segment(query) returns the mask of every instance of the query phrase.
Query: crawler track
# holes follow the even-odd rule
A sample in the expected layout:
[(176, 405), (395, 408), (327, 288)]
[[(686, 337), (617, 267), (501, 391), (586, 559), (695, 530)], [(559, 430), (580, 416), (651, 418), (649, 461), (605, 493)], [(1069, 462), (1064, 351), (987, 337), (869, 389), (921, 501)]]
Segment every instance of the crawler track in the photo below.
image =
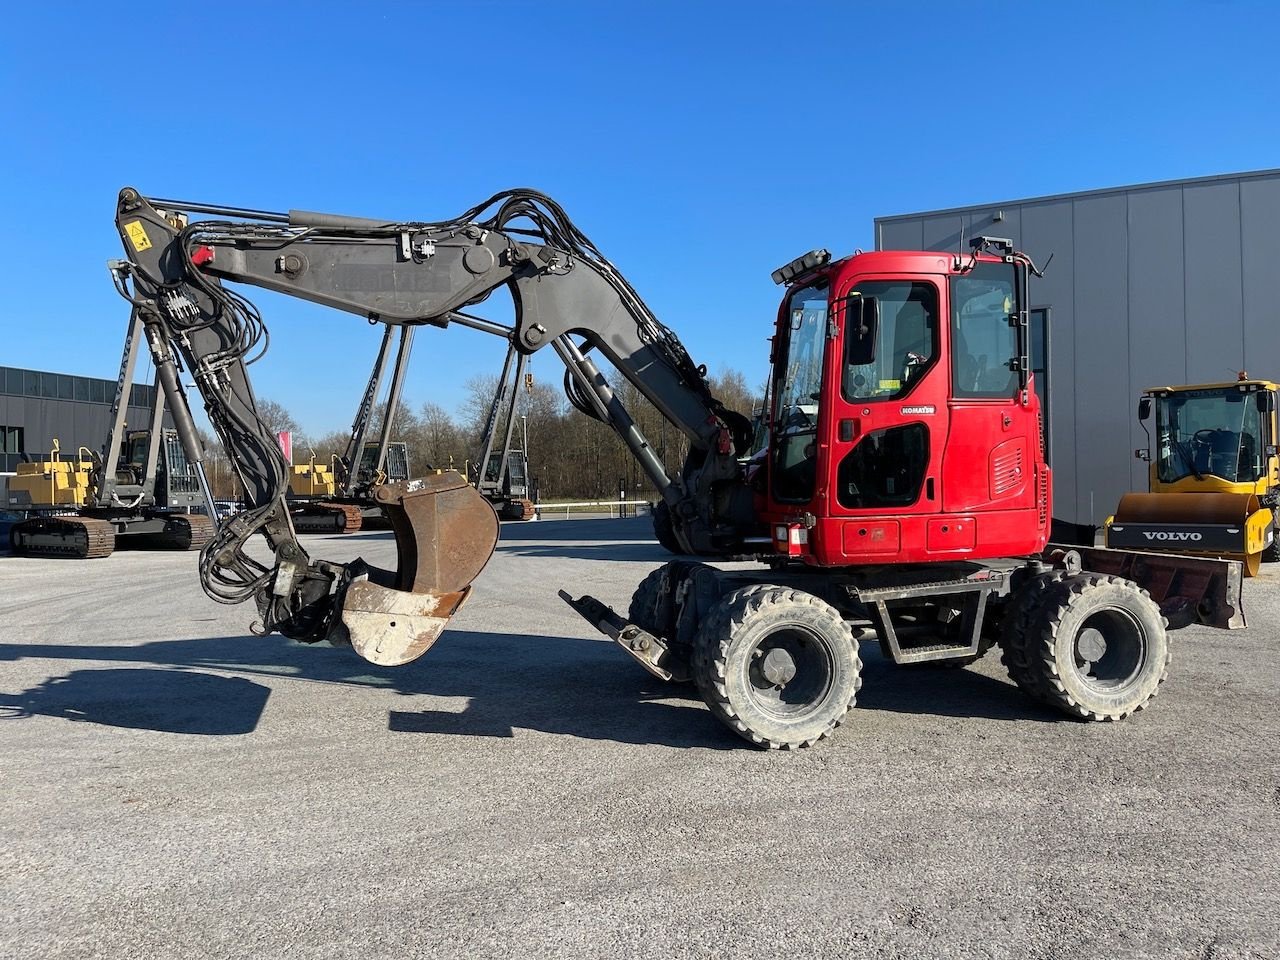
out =
[(212, 519), (206, 516), (193, 514), (180, 514), (170, 518), (163, 533), (151, 536), (145, 547), (188, 551), (201, 549), (214, 535), (216, 527)]
[(361, 529), (362, 523), (361, 507), (355, 505), (330, 502), (314, 502), (300, 505), (293, 514), (294, 527), (297, 533), (354, 533)]
[(115, 527), (107, 521), (71, 516), (34, 517), (14, 525), (10, 531), (10, 544), (15, 556), (46, 558), (92, 559), (109, 556), (113, 552), (115, 544)]

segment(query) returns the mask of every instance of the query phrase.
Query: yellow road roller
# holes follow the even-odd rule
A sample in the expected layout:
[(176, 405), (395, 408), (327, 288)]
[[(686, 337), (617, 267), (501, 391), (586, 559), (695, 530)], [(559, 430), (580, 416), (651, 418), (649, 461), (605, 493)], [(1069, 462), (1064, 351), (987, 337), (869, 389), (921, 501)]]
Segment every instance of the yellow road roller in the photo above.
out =
[(1184, 554), (1206, 554), (1243, 560), (1246, 576), (1256, 576), (1262, 562), (1280, 561), (1280, 546), (1276, 538), (1276, 510), (1280, 500), (1280, 459), (1277, 455), (1277, 393), (1280, 383), (1251, 379), (1243, 371), (1234, 382), (1150, 388), (1140, 396), (1137, 415), (1145, 430), (1154, 410), (1155, 434), (1148, 448), (1135, 450), (1135, 456), (1148, 462), (1149, 493), (1127, 493), (1106, 525), (1106, 542), (1109, 547)]

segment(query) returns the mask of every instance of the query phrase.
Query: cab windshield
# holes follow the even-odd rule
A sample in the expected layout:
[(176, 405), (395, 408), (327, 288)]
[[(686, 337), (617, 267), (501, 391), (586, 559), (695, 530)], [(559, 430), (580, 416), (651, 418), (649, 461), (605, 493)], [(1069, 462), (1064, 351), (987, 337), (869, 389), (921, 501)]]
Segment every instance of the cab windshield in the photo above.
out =
[(828, 329), (828, 284), (823, 281), (796, 291), (788, 302), (786, 323), (777, 346), (772, 416), (773, 459), (772, 472), (774, 497), (780, 501), (806, 502), (812, 498), (815, 485), (815, 447), (821, 395), (823, 358)]
[(1264, 447), (1267, 441), (1262, 434), (1262, 418), (1256, 403), (1256, 394), (1230, 387), (1182, 392), (1156, 397), (1157, 456), (1156, 471), (1160, 482), (1170, 483), (1188, 476), (1201, 477), (1213, 475), (1229, 482), (1256, 482), (1263, 474)]

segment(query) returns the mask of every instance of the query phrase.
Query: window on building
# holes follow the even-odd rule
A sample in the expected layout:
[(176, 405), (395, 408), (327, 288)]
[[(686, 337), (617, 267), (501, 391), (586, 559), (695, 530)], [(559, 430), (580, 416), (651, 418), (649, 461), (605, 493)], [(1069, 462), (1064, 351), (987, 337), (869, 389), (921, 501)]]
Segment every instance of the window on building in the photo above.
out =
[(0, 425), (0, 452), (8, 454), (17, 454), (24, 451), (24, 431), (22, 427)]
[(1030, 340), (1030, 360), (1035, 390), (1040, 400), (1042, 424), (1042, 439), (1046, 463), (1048, 463), (1051, 446), (1050, 431), (1051, 427), (1049, 382), (1050, 372), (1050, 351), (1049, 328), (1051, 313), (1051, 307), (1038, 307), (1029, 310)]

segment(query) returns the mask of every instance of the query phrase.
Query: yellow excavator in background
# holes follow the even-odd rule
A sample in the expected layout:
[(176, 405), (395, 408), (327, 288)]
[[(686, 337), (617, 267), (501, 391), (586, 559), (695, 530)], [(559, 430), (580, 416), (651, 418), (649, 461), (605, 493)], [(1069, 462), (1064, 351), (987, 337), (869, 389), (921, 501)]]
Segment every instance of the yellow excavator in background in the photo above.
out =
[(18, 556), (90, 559), (110, 556), (119, 542), (146, 549), (199, 550), (214, 536), (216, 525), (214, 501), (201, 465), (186, 456), (186, 447), (173, 428), (165, 428), (166, 395), (156, 382), (145, 429), (130, 429), (127, 421), (137, 360), (145, 339), (143, 322), (135, 310), (128, 325), (106, 439), (96, 451), (80, 445), (74, 456), (64, 460), (58, 439), (52, 437), (48, 457), (20, 464), (8, 484), (8, 507), (26, 516), (9, 529), (10, 548)]
[(313, 449), (307, 462), (291, 464), (287, 499), (290, 504), (295, 530), (300, 533), (356, 533), (362, 527), (362, 510), (360, 504), (335, 501), (342, 491), (332, 462), (319, 461)]
[[(64, 458), (56, 437), (46, 458), (21, 463), (8, 485), (8, 507), (26, 514), (26, 518), (10, 527), (10, 547), (18, 556), (88, 558), (108, 557), (121, 541), (142, 549), (199, 550), (213, 535), (215, 524), (208, 501), (173, 429), (127, 431), (122, 444), (109, 440), (102, 456), (81, 445), (74, 456)], [(157, 404), (163, 400), (157, 390)]]
[(1246, 576), (1257, 576), (1262, 562), (1280, 561), (1280, 545), (1276, 538), (1276, 510), (1280, 502), (1280, 458), (1277, 445), (1277, 382), (1251, 379), (1243, 371), (1235, 382), (1149, 388), (1140, 397), (1137, 416), (1144, 426), (1155, 410), (1155, 449), (1135, 449), (1135, 456), (1149, 463), (1149, 493), (1127, 493), (1106, 525), (1106, 543), (1109, 547), (1184, 554), (1207, 554), (1243, 560)]

